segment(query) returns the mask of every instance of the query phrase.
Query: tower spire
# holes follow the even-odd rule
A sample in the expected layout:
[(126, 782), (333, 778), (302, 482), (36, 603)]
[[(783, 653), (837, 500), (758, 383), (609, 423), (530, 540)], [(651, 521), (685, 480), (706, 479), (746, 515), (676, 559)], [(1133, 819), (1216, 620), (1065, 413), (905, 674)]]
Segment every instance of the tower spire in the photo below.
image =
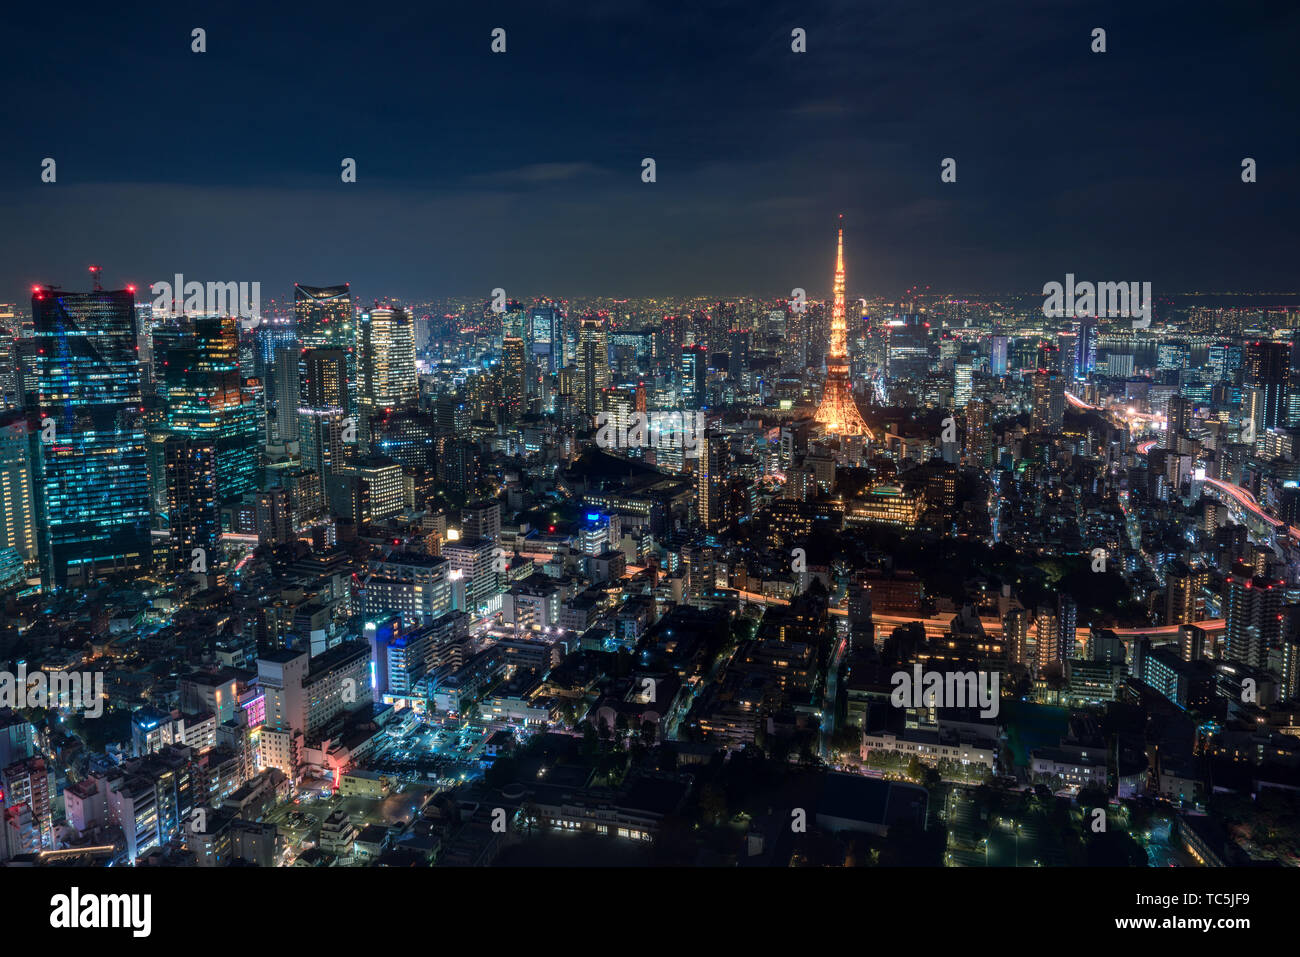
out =
[(857, 408), (849, 381), (849, 365), (847, 349), (847, 330), (845, 300), (845, 273), (843, 251), (843, 214), (839, 214), (836, 262), (833, 284), (833, 297), (830, 348), (827, 360), (827, 378), (824, 385), (822, 400), (816, 412), (815, 419), (829, 433), (844, 435), (872, 435)]

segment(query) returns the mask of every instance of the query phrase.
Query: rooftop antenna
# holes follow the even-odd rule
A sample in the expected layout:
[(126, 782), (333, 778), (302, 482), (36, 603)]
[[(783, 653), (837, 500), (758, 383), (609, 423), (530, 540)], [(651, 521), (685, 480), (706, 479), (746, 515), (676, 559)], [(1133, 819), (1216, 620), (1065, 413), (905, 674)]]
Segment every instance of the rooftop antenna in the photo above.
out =
[(88, 266), (93, 278), (93, 287), (96, 292), (102, 291), (101, 277), (102, 267), (98, 265)]

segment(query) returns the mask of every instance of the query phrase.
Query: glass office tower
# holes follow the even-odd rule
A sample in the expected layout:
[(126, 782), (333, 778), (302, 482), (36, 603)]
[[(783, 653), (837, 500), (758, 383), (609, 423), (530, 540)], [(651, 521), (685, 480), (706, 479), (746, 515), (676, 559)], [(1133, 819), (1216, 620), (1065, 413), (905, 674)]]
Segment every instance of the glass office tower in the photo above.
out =
[[(349, 284), (319, 287), (295, 283), (294, 315), (299, 343), (303, 350), (320, 350), (339, 349), (345, 351), (347, 359), (345, 412), (349, 414), (357, 410), (357, 379), (355, 308)], [(301, 369), (300, 376), (306, 376), (306, 369)]]
[(37, 344), (34, 443), (38, 468), (34, 485), (37, 499), (42, 577), (47, 588), (81, 586), (103, 575), (144, 570), (150, 562), (150, 509), (134, 294), (131, 290), (68, 293), (49, 287), (37, 287), (31, 303)]
[(166, 406), (169, 430), (212, 444), (216, 455), (216, 497), (222, 505), (258, 489), (260, 415), (255, 398), (244, 387), (238, 360), (238, 320), (233, 317), (207, 317), (194, 319), (191, 327), (172, 337), (156, 336), (155, 350), (159, 363), (159, 384)]

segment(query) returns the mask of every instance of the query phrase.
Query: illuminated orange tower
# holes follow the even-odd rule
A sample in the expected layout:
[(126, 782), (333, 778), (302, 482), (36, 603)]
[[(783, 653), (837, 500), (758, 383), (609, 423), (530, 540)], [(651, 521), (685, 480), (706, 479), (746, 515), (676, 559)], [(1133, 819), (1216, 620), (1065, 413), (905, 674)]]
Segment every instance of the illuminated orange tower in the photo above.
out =
[(843, 230), (841, 225), (838, 236), (837, 257), (833, 291), (834, 296), (830, 348), (827, 364), (827, 376), (824, 386), (822, 399), (815, 414), (815, 420), (828, 433), (839, 435), (872, 435), (857, 407), (850, 388), (847, 346), (847, 328), (845, 314), (845, 275), (843, 251)]

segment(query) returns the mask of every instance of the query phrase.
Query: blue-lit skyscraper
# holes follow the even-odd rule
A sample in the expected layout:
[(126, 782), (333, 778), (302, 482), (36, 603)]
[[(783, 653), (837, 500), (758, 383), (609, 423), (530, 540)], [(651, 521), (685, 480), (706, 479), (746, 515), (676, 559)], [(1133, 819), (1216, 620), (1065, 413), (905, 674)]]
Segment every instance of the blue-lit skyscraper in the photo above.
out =
[(930, 325), (921, 314), (907, 314), (888, 322), (888, 344), (887, 365), (888, 377), (891, 382), (922, 378), (930, 369)]
[(37, 287), (31, 304), (37, 341), (36, 378), (35, 483), (42, 578), (48, 588), (80, 585), (104, 575), (146, 569), (150, 560), (150, 507), (134, 295), (131, 290), (66, 293), (50, 287)]
[(706, 389), (708, 357), (706, 348), (698, 346), (684, 346), (681, 355), (681, 396), (684, 407), (690, 409), (700, 409), (704, 407), (707, 395)]
[(156, 336), (155, 346), (159, 369), (158, 383), (166, 404), (167, 424), (171, 431), (210, 443), (216, 453), (216, 493), (219, 503), (231, 502), (258, 488), (260, 415), (255, 398), (244, 387), (238, 361), (238, 320), (233, 317), (201, 317), (176, 336)]
[(1078, 334), (1078, 343), (1075, 373), (1076, 379), (1085, 379), (1089, 375), (1096, 371), (1096, 359), (1098, 328), (1096, 320), (1092, 318), (1085, 318), (1080, 320)]
[(531, 354), (539, 358), (535, 360), (547, 372), (554, 372), (564, 365), (562, 314), (556, 306), (534, 306), (530, 313), (527, 339), (529, 344)]
[[(267, 409), (277, 408), (282, 395), (280, 384), (275, 377), (275, 357), (278, 350), (291, 349), (297, 354), (297, 329), (290, 319), (264, 320), (254, 331), (255, 344), (254, 364), (251, 375), (264, 382)], [(291, 408), (296, 407), (298, 396), (295, 371), (294, 387), (287, 397)], [(249, 373), (243, 369), (246, 378)]]
[(1008, 372), (1008, 336), (995, 332), (991, 338), (990, 353), (990, 374), (994, 376), (1005, 376)]

